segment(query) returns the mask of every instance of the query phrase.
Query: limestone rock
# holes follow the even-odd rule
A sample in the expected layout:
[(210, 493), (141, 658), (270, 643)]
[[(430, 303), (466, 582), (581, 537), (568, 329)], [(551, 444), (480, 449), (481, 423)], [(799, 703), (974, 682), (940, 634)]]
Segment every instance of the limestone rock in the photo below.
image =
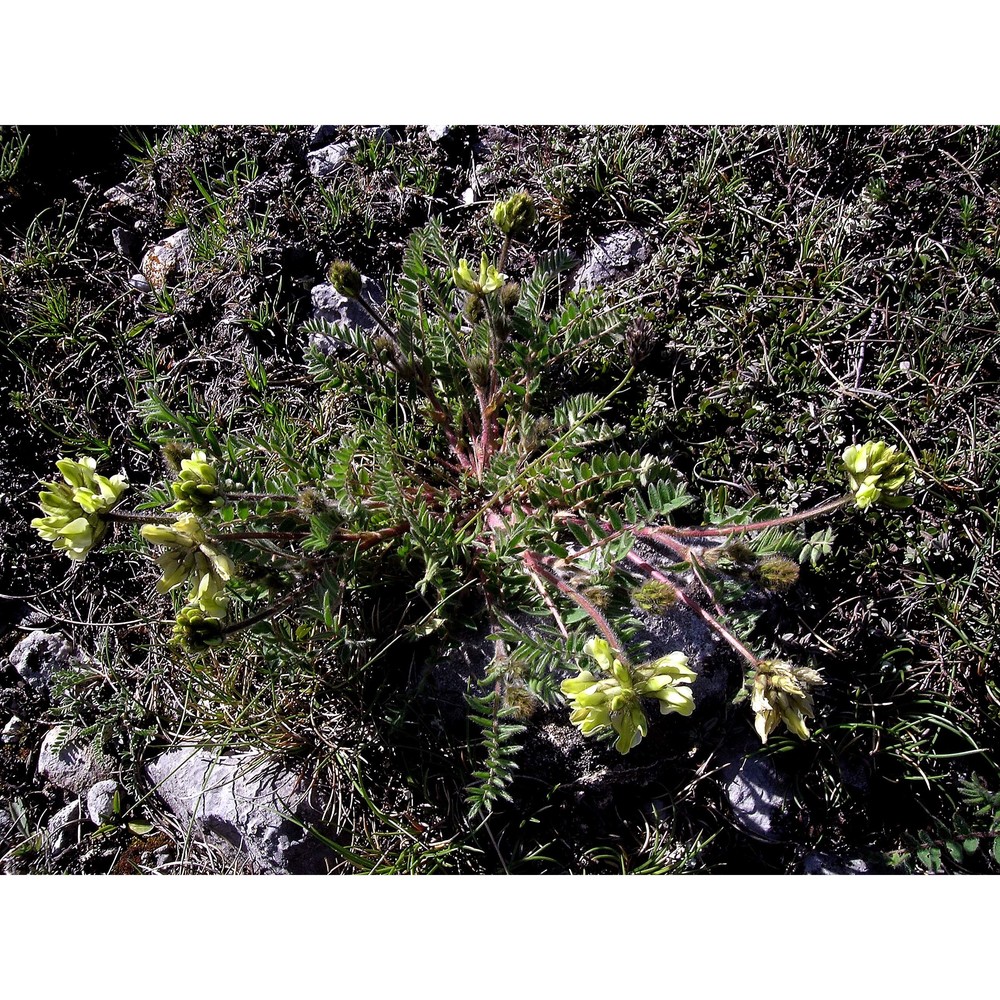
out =
[(115, 762), (95, 751), (89, 738), (81, 738), (79, 730), (67, 725), (58, 725), (48, 731), (41, 743), (37, 768), (38, 774), (57, 787), (78, 795), (85, 795), (96, 783), (112, 777)]
[(45, 844), (48, 851), (53, 855), (58, 855), (78, 841), (83, 820), (82, 804), (80, 799), (75, 799), (52, 816), (46, 827), (45, 838)]
[(87, 813), (91, 822), (98, 827), (112, 820), (115, 816), (114, 799), (119, 790), (118, 782), (111, 778), (95, 783), (88, 792), (86, 797)]
[(355, 147), (355, 143), (333, 143), (307, 154), (307, 162), (310, 173), (321, 180), (333, 175), (342, 164), (349, 159), (351, 152)]
[(140, 272), (154, 291), (161, 292), (175, 272), (186, 273), (190, 265), (190, 237), (187, 229), (182, 229), (156, 244), (146, 252), (140, 265)]
[(5, 725), (0, 736), (0, 742), (8, 744), (16, 742), (20, 733), (24, 730), (25, 726), (24, 720), (15, 715), (11, 717)]
[(74, 648), (73, 644), (63, 636), (35, 630), (19, 642), (10, 653), (9, 661), (11, 666), (34, 691), (41, 694), (46, 692), (55, 673), (72, 669), (75, 663)]
[[(314, 286), (311, 292), (314, 318), (335, 324), (367, 330), (375, 330), (376, 324), (357, 302), (340, 294), (329, 283)], [(353, 349), (350, 344), (333, 336), (313, 332), (310, 336), (310, 346), (325, 354), (334, 354)], [(384, 302), (385, 294), (380, 284), (366, 276), (362, 276), (362, 292), (367, 300), (380, 307)]]
[(626, 228), (609, 233), (598, 240), (585, 254), (574, 284), (574, 291), (596, 288), (628, 274), (651, 259), (653, 252), (652, 242), (646, 234), (633, 228)]
[(309, 145), (311, 150), (319, 147), (328, 145), (331, 141), (335, 139), (341, 128), (339, 125), (315, 125), (311, 127)]
[(802, 866), (802, 873), (808, 875), (859, 875), (888, 874), (892, 871), (887, 865), (862, 858), (846, 859), (834, 854), (822, 852), (812, 852), (803, 859)]
[(198, 749), (180, 748), (165, 753), (146, 767), (146, 774), (169, 811), (202, 839), (220, 838), (243, 851), (266, 872), (300, 874), (319, 873), (325, 870), (328, 851), (306, 831), (320, 817), (310, 798), (310, 791), (302, 777), (273, 763), (262, 762), (258, 753), (235, 754)]
[(781, 774), (769, 758), (758, 756), (744, 756), (740, 754), (723, 770), (723, 784), (734, 818), (739, 825), (751, 835), (766, 841), (779, 842), (785, 839), (787, 832), (786, 806), (789, 794), (787, 777)]

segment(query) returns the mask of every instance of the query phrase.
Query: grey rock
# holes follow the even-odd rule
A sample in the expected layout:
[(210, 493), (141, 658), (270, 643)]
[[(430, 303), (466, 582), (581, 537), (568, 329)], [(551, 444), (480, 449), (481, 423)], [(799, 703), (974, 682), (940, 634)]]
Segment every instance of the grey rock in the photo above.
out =
[(652, 258), (654, 247), (648, 235), (638, 229), (626, 228), (602, 236), (585, 254), (574, 284), (574, 291), (599, 287), (613, 280), (627, 275)]
[(50, 853), (57, 856), (79, 840), (83, 818), (82, 804), (79, 799), (75, 799), (51, 817), (46, 827), (45, 840), (45, 846)]
[(117, 185), (103, 193), (108, 205), (120, 208), (138, 210), (143, 207), (143, 199), (127, 185)]
[(310, 149), (317, 149), (318, 147), (327, 145), (334, 140), (339, 132), (341, 127), (337, 125), (316, 125), (311, 127), (310, 138)]
[(14, 834), (16, 829), (16, 824), (10, 811), (7, 807), (0, 806), (0, 852), (6, 846)]
[(452, 129), (447, 125), (429, 125), (425, 127), (428, 136), (432, 141), (437, 142), (446, 137)]
[(313, 805), (309, 789), (302, 777), (273, 763), (261, 762), (259, 753), (230, 754), (199, 749), (181, 748), (165, 753), (146, 767), (147, 776), (167, 808), (193, 833), (207, 840), (218, 837), (241, 850), (266, 872), (298, 874), (319, 873), (326, 869), (328, 853), (306, 830), (321, 817)]
[(130, 279), (130, 283), (132, 287), (145, 294), (151, 291), (152, 287), (143, 275), (136, 273)]
[[(314, 286), (311, 292), (314, 318), (334, 324), (372, 331), (377, 325), (354, 299), (349, 299), (339, 293), (329, 283)], [(310, 346), (325, 354), (334, 354), (353, 349), (350, 344), (334, 336), (313, 332), (310, 336)], [(378, 307), (384, 304), (385, 294), (381, 285), (368, 277), (362, 275), (362, 291), (366, 299)]]
[(138, 234), (133, 230), (128, 229), (124, 227), (116, 227), (112, 232), (112, 237), (116, 250), (124, 257), (132, 261), (137, 258), (139, 245), (138, 241), (139, 239)]
[(157, 291), (162, 290), (175, 273), (186, 274), (190, 267), (190, 237), (188, 229), (181, 229), (151, 247), (145, 254), (140, 265), (140, 271), (150, 286)]
[(493, 155), (504, 147), (517, 147), (520, 141), (519, 137), (514, 132), (499, 126), (485, 126), (479, 129), (478, 135), (477, 148), (480, 154)]
[(49, 687), (54, 673), (73, 669), (77, 662), (73, 644), (63, 636), (35, 630), (19, 642), (10, 653), (9, 660), (10, 665), (29, 686), (38, 693), (45, 693)]
[(87, 813), (91, 822), (98, 827), (110, 821), (115, 817), (114, 799), (119, 790), (118, 782), (111, 778), (95, 783), (88, 792), (86, 797)]
[(802, 866), (802, 873), (808, 875), (860, 875), (887, 874), (891, 871), (888, 866), (882, 863), (874, 862), (862, 858), (850, 859), (842, 858), (834, 854), (822, 852), (812, 852), (803, 859)]
[(766, 841), (778, 842), (784, 839), (787, 831), (785, 812), (789, 791), (787, 780), (767, 757), (738, 755), (723, 771), (724, 788), (735, 820), (745, 830), (752, 835)]
[(319, 179), (324, 179), (333, 175), (342, 164), (349, 159), (350, 155), (356, 144), (352, 143), (334, 143), (320, 149), (307, 153), (307, 160), (308, 168), (311, 174)]
[(79, 795), (84, 795), (94, 785), (111, 777), (114, 772), (114, 762), (95, 751), (89, 738), (81, 738), (79, 729), (66, 725), (58, 725), (48, 731), (42, 740), (37, 768), (38, 774), (55, 786)]
[(11, 717), (5, 725), (0, 736), (0, 741), (6, 744), (14, 743), (20, 734), (24, 729), (25, 725), (24, 720), (15, 715)]

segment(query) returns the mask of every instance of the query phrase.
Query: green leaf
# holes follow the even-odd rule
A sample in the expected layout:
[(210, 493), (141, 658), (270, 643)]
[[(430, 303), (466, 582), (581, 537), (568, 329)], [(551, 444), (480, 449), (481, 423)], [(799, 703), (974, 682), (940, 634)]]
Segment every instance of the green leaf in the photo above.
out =
[(942, 868), (942, 854), (940, 849), (932, 847), (926, 847), (916, 852), (917, 858), (924, 867), (933, 872), (939, 872)]
[(127, 825), (129, 830), (138, 836), (145, 836), (149, 834), (154, 830), (154, 825), (142, 822), (129, 822)]

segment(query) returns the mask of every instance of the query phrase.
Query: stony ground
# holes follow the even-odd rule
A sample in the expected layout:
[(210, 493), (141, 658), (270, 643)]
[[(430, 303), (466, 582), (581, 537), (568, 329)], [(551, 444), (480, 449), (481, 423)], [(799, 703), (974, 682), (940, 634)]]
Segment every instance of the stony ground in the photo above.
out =
[[(989, 853), (997, 827), (996, 556), (998, 374), (996, 288), (1000, 247), (1000, 136), (987, 129), (684, 129), (319, 126), (295, 128), (4, 129), (0, 251), (3, 554), (0, 563), (0, 854), (6, 872), (623, 871), (842, 872), (995, 870)], [(420, 732), (408, 717), (395, 731), (369, 716), (371, 691), (319, 697), (323, 681), (302, 670), (257, 717), (231, 706), (253, 701), (254, 675), (210, 679), (226, 710), (191, 719), (206, 691), (151, 653), (161, 612), (145, 598), (157, 573), (126, 547), (109, 546), (102, 570), (69, 568), (28, 528), (38, 484), (61, 454), (94, 453), (126, 466), (137, 487), (163, 478), (162, 442), (150, 437), (150, 390), (177, 406), (193, 391), (223, 423), (253, 396), (245, 374), (261, 364), (271, 383), (300, 393), (309, 338), (301, 324), (341, 308), (325, 279), (330, 261), (346, 257), (377, 284), (397, 273), (407, 235), (436, 215), (464, 250), (481, 236), (492, 200), (524, 187), (540, 205), (536, 242), (514, 249), (509, 270), (526, 274), (540, 255), (560, 246), (574, 254), (573, 287), (598, 288), (637, 311), (629, 433), (672, 463), (704, 498), (772, 497), (788, 510), (814, 503), (843, 443), (866, 433), (902, 441), (922, 463), (916, 508), (877, 525), (856, 515), (837, 527), (839, 541), (786, 596), (745, 609), (753, 628), (819, 663), (829, 680), (816, 741), (780, 741), (763, 754), (736, 695), (740, 667), (706, 635), (648, 617), (649, 638), (669, 650), (681, 631), (698, 658), (704, 716), (652, 736), (627, 760), (583, 739), (555, 707), (537, 712), (525, 737), (513, 802), (480, 828), (462, 820), (460, 771), (469, 764), (462, 691), (485, 657), (480, 635), (409, 650), (393, 681), (420, 701)]]

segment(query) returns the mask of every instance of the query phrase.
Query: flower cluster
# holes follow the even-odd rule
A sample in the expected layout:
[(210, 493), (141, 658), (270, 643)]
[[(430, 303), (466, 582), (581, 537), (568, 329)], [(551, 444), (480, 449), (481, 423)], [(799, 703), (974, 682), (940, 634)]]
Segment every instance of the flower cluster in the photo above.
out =
[(563, 681), (560, 690), (572, 700), (571, 722), (579, 727), (585, 736), (609, 727), (618, 734), (616, 749), (623, 755), (637, 745), (648, 730), (647, 720), (639, 699), (644, 696), (659, 700), (661, 714), (675, 712), (687, 716), (693, 711), (694, 703), (690, 685), (697, 676), (687, 665), (687, 658), (684, 653), (677, 651), (633, 669), (629, 668), (615, 655), (610, 643), (603, 639), (592, 638), (585, 646), (585, 652), (594, 658), (600, 668), (610, 676), (599, 678), (588, 670), (582, 670), (577, 677)]
[(116, 505), (129, 484), (121, 474), (108, 477), (96, 474), (97, 460), (85, 457), (78, 460), (61, 459), (56, 463), (64, 482), (43, 482), (38, 505), (46, 516), (33, 519), (31, 523), (45, 541), (51, 542), (56, 550), (64, 551), (72, 561), (82, 562), (105, 533), (107, 525), (104, 515)]
[(177, 501), (166, 510), (170, 513), (181, 513), (188, 512), (201, 515), (207, 514), (213, 506), (213, 502), (218, 496), (216, 470), (208, 463), (205, 451), (194, 451), (190, 458), (181, 461), (181, 471), (178, 479), (171, 483), (171, 490)]
[(865, 508), (879, 501), (897, 509), (908, 506), (913, 502), (911, 498), (896, 495), (898, 491), (912, 475), (912, 465), (906, 456), (898, 453), (896, 448), (881, 441), (849, 446), (843, 454), (843, 462), (859, 508)]
[(814, 710), (811, 688), (824, 685), (824, 681), (818, 672), (809, 668), (797, 667), (779, 660), (769, 660), (759, 662), (753, 682), (751, 707), (755, 714), (755, 727), (763, 743), (782, 720), (788, 729), (801, 739), (809, 739), (809, 733), (805, 720), (814, 718)]
[(507, 200), (496, 204), (492, 210), (491, 217), (505, 235), (515, 235), (534, 224), (537, 218), (533, 200), (527, 192), (522, 191), (517, 193)]
[(170, 526), (147, 524), (140, 529), (141, 536), (151, 544), (165, 547), (165, 551), (156, 560), (163, 574), (155, 587), (159, 593), (166, 593), (190, 579), (194, 583), (187, 597), (187, 604), (178, 617), (179, 626), (182, 618), (200, 621), (211, 618), (217, 622), (220, 630), (228, 610), (228, 597), (225, 592), (226, 583), (234, 575), (235, 569), (229, 557), (210, 542), (194, 514), (184, 513)]
[(188, 604), (178, 613), (172, 634), (173, 641), (183, 644), (193, 652), (203, 652), (209, 648), (221, 644), (224, 638), (223, 627), (223, 620), (208, 614), (196, 605)]
[(503, 286), (506, 277), (499, 273), (495, 267), (489, 264), (485, 251), (481, 256), (479, 279), (475, 279), (470, 269), (468, 261), (464, 258), (460, 260), (458, 268), (452, 271), (453, 280), (457, 288), (471, 293), (478, 296), (495, 291)]

